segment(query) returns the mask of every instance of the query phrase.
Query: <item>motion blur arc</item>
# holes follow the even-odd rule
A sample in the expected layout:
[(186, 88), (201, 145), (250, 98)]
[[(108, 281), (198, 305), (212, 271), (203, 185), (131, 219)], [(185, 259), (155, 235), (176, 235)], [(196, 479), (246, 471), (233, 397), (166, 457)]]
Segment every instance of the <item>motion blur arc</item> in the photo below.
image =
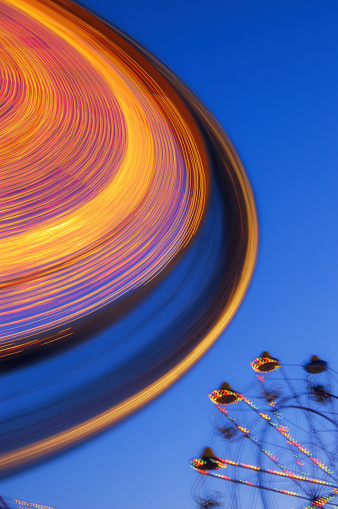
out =
[[(109, 427), (142, 407), (171, 385), (197, 361), (221, 334), (238, 308), (251, 279), (256, 259), (258, 231), (254, 200), (244, 169), (228, 138), (207, 109), (177, 77), (137, 43), (80, 6), (69, 2), (1, 0), (3, 39), (1, 48), (5, 56), (3, 100), (3, 131), (6, 142), (0, 149), (5, 192), (2, 198), (1, 261), (0, 283), (1, 287), (0, 358), (5, 368), (16, 360), (20, 370), (7, 370), (3, 377), (16, 387), (18, 402), (23, 391), (22, 379), (33, 372), (40, 395), (25, 421), (7, 410), (3, 431), (7, 438), (0, 460), (0, 470), (3, 475), (76, 444)], [(45, 380), (53, 387), (53, 397), (44, 392)], [(55, 352), (56, 356), (40, 360), (40, 352)], [(73, 366), (72, 378), (64, 372), (67, 362)], [(69, 351), (57, 351), (58, 344), (70, 345)], [(44, 416), (45, 428), (38, 424), (39, 411)], [(98, 368), (104, 357), (104, 375)], [(90, 374), (86, 380), (82, 374), (84, 369)]]

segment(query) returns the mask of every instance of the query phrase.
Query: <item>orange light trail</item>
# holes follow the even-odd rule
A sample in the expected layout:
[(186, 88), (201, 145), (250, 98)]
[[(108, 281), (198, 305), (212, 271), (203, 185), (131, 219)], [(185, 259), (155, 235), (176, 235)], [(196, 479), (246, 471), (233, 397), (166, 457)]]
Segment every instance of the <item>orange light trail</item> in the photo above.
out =
[(170, 100), (142, 69), (136, 69), (132, 60), (126, 60), (123, 51), (117, 47), (109, 51), (72, 19), (39, 4), (10, 1), (1, 4), (5, 56), (2, 83), (12, 83), (11, 90), (2, 90), (6, 98), (5, 106), (11, 113), (4, 116), (0, 154), (2, 173), (0, 284), (2, 291), (1, 356), (10, 355), (18, 346), (30, 348), (28, 336), (41, 333), (49, 339), (46, 329), (67, 324), (99, 309), (146, 283), (159, 273), (190, 240), (198, 228), (205, 208), (208, 188), (208, 165), (203, 147), (188, 125), (193, 121)]
[(196, 235), (206, 213), (211, 183), (210, 149), (205, 142), (206, 136), (212, 141), (231, 195), (228, 205), (237, 217), (230, 252), (234, 257), (229, 273), (224, 276), (219, 300), (203, 330), (191, 333), (191, 345), (146, 387), (96, 415), (53, 435), (4, 453), (0, 457), (0, 474), (33, 462), (76, 444), (111, 426), (148, 403), (171, 385), (191, 367), (217, 339), (235, 314), (249, 285), (255, 265), (258, 239), (257, 217), (252, 192), (241, 162), (224, 132), (203, 105), (170, 71), (128, 37), (68, 0), (0, 0), (0, 49), (4, 55), (0, 81), (1, 129), (2, 142), (0, 148), (1, 177), (0, 284), (1, 307), (0, 326), (0, 357), (3, 362), (65, 342), (71, 343), (80, 322), (82, 332), (95, 314), (139, 290), (147, 289), (181, 257)]

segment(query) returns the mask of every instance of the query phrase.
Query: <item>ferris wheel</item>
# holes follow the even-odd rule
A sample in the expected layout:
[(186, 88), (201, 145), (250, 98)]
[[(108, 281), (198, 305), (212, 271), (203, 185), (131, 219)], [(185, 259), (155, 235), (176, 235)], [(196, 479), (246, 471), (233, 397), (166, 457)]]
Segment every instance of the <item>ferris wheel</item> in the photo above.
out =
[(338, 508), (338, 373), (331, 369), (328, 363), (314, 355), (308, 362), (301, 366), (283, 365), (266, 351), (250, 363), (254, 373), (253, 382), (243, 390), (234, 389), (225, 381), (218, 390), (213, 390), (208, 396), (217, 409), (209, 446), (204, 449), (200, 457), (192, 460), (190, 465), (200, 474), (193, 489), (193, 496), (199, 508), (204, 509), (224, 508), (239, 509), (295, 509)]

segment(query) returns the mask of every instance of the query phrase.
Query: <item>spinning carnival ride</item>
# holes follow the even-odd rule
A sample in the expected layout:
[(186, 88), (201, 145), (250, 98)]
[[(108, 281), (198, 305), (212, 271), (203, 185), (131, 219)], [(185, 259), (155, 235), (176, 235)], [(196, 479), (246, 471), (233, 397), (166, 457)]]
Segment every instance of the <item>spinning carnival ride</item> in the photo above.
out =
[(191, 460), (191, 466), (201, 475), (194, 487), (193, 495), (199, 508), (209, 509), (219, 507), (267, 509), (314, 509), (319, 507), (338, 508), (338, 440), (337, 373), (329, 367), (327, 363), (314, 355), (304, 366), (282, 365), (266, 351), (250, 363), (256, 375), (254, 382), (241, 392), (236, 391), (227, 383), (223, 383), (219, 390), (215, 390), (208, 396), (218, 409), (214, 430), (210, 444), (220, 456), (216, 455), (210, 447), (204, 448), (200, 458)]
[(70, 0), (0, 0), (0, 168), (0, 368), (1, 376), (0, 455), (0, 478), (76, 445), (110, 427), (150, 402), (182, 376), (212, 345), (231, 320), (246, 293), (255, 266), (258, 232), (254, 199), (244, 169), (226, 134), (198, 98), (166, 67), (126, 34)]

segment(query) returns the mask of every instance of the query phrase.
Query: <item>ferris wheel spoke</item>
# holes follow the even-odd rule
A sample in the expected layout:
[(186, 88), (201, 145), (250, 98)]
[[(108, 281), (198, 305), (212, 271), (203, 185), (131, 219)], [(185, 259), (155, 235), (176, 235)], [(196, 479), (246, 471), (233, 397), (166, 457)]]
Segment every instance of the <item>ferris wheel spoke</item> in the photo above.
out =
[[(335, 425), (334, 420), (322, 413), (309, 407), (300, 407), (297, 405), (290, 405), (288, 409), (302, 410), (303, 411), (309, 412), (309, 417), (308, 421), (312, 422), (311, 428), (312, 432), (307, 432), (308, 438), (307, 443), (312, 446), (312, 454), (316, 457), (324, 454), (327, 459), (328, 474), (332, 479), (337, 479), (337, 475), (333, 474), (334, 470), (334, 466), (337, 459), (338, 448), (337, 443), (338, 435), (337, 430), (327, 429), (325, 422), (327, 421)], [(300, 428), (304, 435), (306, 435), (306, 430)], [(320, 466), (317, 461), (314, 461), (317, 467)], [(319, 416), (320, 420), (313, 420)], [(337, 436), (335, 438), (331, 438), (333, 434)]]
[[(245, 480), (232, 478), (223, 474), (211, 471), (206, 471), (200, 470), (199, 472), (200, 474), (226, 481), (230, 483), (238, 484), (248, 486), (254, 488), (284, 495), (309, 501), (313, 504), (314, 502), (318, 504), (321, 499), (315, 500), (315, 501), (309, 497), (293, 491), (276, 488), (270, 486), (266, 486), (249, 481)], [(330, 503), (337, 494), (331, 495), (327, 495), (325, 502), (321, 505), (313, 505), (314, 508), (318, 507), (322, 507), (326, 506), (338, 509), (338, 505)], [(338, 487), (337, 490), (338, 493)]]
[[(219, 408), (220, 412), (225, 412), (224, 414), (241, 432), (245, 437), (251, 440), (255, 447), (257, 447), (261, 454), (263, 454), (269, 458), (281, 471), (281, 475), (287, 477), (297, 486), (301, 479), (298, 479), (296, 475), (290, 475), (290, 471), (288, 467), (280, 462), (277, 457), (276, 457), (270, 452), (261, 446), (261, 444), (252, 436), (250, 434), (247, 429), (241, 426), (232, 418), (220, 407)], [(250, 466), (246, 467), (259, 472), (263, 471), (260, 466)], [(277, 475), (279, 471), (274, 471)], [(270, 445), (275, 445), (274, 443)], [(285, 451), (287, 450), (285, 447)]]
[(294, 405), (290, 405), (287, 409), (305, 410), (313, 413), (310, 417), (313, 421), (311, 428), (312, 429), (312, 433), (304, 428), (301, 423), (297, 424), (290, 419), (285, 418), (283, 414), (283, 421), (287, 423), (288, 427), (292, 426), (294, 431), (298, 432), (306, 438), (307, 436), (306, 442), (311, 445), (312, 452), (317, 456), (325, 452), (325, 456), (327, 457), (329, 470), (331, 470), (336, 459), (337, 455), (337, 440), (329, 440), (332, 434), (332, 430), (328, 431), (325, 427), (325, 423), (323, 419), (320, 423), (314, 420), (314, 417), (322, 417), (327, 418), (326, 416), (310, 408), (305, 407), (301, 407)]
[[(274, 470), (261, 468), (255, 465), (246, 464), (231, 460), (227, 459), (219, 458), (215, 458), (213, 461), (218, 469), (226, 468), (228, 466), (236, 467), (242, 469), (249, 470), (262, 473), (280, 477), (287, 479), (299, 481), (303, 481), (308, 482), (314, 484), (318, 484), (325, 487), (333, 489), (332, 493), (338, 493), (338, 486), (328, 482), (321, 479), (312, 478), (308, 476), (303, 475), (299, 475), (295, 473), (290, 471), (282, 472)], [(194, 465), (198, 465), (198, 460), (192, 460), (195, 462), (192, 467), (199, 471), (200, 471), (199, 467)]]
[[(303, 368), (311, 375), (306, 378), (307, 388), (306, 395), (309, 403), (310, 401), (310, 396), (319, 403), (324, 403), (334, 396), (331, 391), (326, 390), (331, 386), (327, 383), (327, 388), (322, 384), (315, 382), (317, 376), (321, 373), (328, 374), (327, 369), (327, 364), (325, 361), (321, 361), (317, 356), (312, 356), (312, 360)], [(320, 439), (317, 433), (317, 429), (312, 418), (314, 413), (327, 419), (337, 427), (337, 423), (333, 418), (329, 417), (313, 408), (308, 405), (306, 406), (302, 405), (301, 397), (295, 389), (289, 377), (287, 377), (283, 367), (281, 366), (281, 372), (286, 383), (294, 394), (294, 398), (298, 405), (289, 405), (290, 407), (297, 408), (305, 412), (304, 414), (309, 424), (311, 436)], [(315, 362), (320, 369), (314, 369)], [(321, 441), (320, 448), (324, 449), (324, 445)]]
[[(312, 454), (307, 448), (294, 439), (289, 431), (288, 427), (278, 424), (271, 420), (271, 417), (267, 414), (259, 411), (259, 408), (243, 394), (239, 395), (243, 401), (259, 416), (263, 419), (267, 421), (269, 425), (284, 437), (287, 443), (296, 448), (303, 454), (308, 458), (319, 468), (323, 470), (331, 477), (328, 466), (326, 465)], [(305, 410), (305, 407), (293, 406), (295, 408), (300, 408)], [(288, 408), (292, 408), (291, 404)], [(320, 413), (315, 411), (317, 413), (320, 415)]]

